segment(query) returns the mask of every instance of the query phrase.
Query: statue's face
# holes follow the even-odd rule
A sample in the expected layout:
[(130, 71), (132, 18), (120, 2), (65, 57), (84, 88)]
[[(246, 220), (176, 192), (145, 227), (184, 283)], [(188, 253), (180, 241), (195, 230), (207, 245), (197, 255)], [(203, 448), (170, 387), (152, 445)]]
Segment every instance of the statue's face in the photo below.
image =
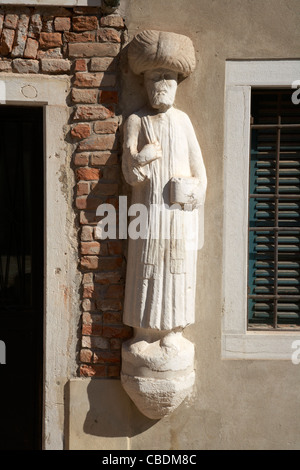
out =
[(177, 84), (178, 74), (170, 70), (161, 68), (150, 71), (146, 71), (144, 75), (144, 81), (148, 96), (150, 104), (153, 108), (162, 111), (164, 111), (171, 107), (174, 103), (177, 88)]

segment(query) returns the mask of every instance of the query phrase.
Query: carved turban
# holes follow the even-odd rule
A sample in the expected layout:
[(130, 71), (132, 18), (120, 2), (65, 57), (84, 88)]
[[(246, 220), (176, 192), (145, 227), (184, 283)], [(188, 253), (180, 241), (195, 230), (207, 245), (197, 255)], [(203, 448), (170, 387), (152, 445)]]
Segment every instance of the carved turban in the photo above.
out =
[(129, 64), (133, 72), (138, 75), (148, 70), (152, 70), (158, 68), (166, 68), (178, 72), (179, 76), (181, 80), (187, 77), (195, 68), (196, 62), (194, 48), (191, 39), (186, 36), (170, 32), (164, 32), (153, 30), (146, 30), (136, 35), (129, 46), (128, 53)]

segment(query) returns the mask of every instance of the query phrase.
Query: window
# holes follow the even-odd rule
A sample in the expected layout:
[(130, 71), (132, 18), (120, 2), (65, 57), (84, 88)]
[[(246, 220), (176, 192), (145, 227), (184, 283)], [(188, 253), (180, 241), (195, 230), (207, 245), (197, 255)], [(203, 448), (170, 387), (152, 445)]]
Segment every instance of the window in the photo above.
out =
[[(300, 105), (294, 105), (291, 100), (293, 82), (300, 80), (300, 60), (231, 61), (226, 62), (225, 93), (224, 173), (223, 298), (222, 335), (222, 357), (232, 359), (280, 359), (291, 360), (294, 340), (300, 340), (298, 284), (299, 276), (297, 261), (299, 245), (299, 208), (299, 182), (297, 177), (300, 151), (299, 128), (294, 126), (299, 123)], [(255, 126), (268, 123), (269, 129)], [(269, 297), (255, 297), (258, 293)], [(255, 266), (259, 260), (263, 263)]]
[(248, 292), (248, 329), (288, 329), (300, 327), (299, 309), (300, 305), (300, 204), (300, 107), (291, 102), (291, 90), (275, 90), (253, 89), (251, 100), (251, 141), (249, 199), (249, 244), (248, 273), (249, 277)]

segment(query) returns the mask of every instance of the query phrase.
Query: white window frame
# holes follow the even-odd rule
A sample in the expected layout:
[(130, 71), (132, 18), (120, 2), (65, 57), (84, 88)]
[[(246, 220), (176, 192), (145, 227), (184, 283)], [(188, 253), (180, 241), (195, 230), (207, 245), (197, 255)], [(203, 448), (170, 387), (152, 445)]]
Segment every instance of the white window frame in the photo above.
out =
[(277, 87), (290, 88), (292, 98), (292, 83), (300, 78), (300, 60), (266, 60), (238, 61), (231, 60), (226, 62), (225, 93), (225, 125), (224, 148), (224, 204), (223, 289), (222, 346), (222, 359), (274, 359), (291, 360), (293, 350), (293, 342), (300, 339), (300, 331), (247, 331), (248, 227), (249, 150), (250, 146), (250, 115), (251, 87), (264, 87), (268, 88)]
[(44, 350), (43, 411), (43, 448), (47, 450), (62, 450), (64, 445), (65, 413), (64, 397), (66, 384), (76, 368), (74, 355), (77, 323), (80, 310), (76, 293), (80, 281), (74, 249), (76, 242), (74, 215), (72, 207), (72, 190), (74, 183), (73, 172), (70, 168), (71, 150), (65, 139), (70, 112), (66, 102), (70, 91), (70, 78), (66, 76), (55, 77), (45, 75), (0, 73), (0, 105), (25, 106), (42, 106), (44, 111), (44, 259)]

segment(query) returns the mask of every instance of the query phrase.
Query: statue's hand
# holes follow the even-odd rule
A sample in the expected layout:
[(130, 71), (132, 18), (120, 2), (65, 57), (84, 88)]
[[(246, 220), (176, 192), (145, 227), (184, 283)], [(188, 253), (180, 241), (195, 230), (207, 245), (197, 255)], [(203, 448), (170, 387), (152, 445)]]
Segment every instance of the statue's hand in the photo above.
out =
[(157, 159), (162, 158), (162, 150), (160, 145), (158, 141), (156, 141), (156, 142), (148, 144), (146, 144), (143, 148), (134, 158), (139, 166), (144, 166), (148, 164)]

